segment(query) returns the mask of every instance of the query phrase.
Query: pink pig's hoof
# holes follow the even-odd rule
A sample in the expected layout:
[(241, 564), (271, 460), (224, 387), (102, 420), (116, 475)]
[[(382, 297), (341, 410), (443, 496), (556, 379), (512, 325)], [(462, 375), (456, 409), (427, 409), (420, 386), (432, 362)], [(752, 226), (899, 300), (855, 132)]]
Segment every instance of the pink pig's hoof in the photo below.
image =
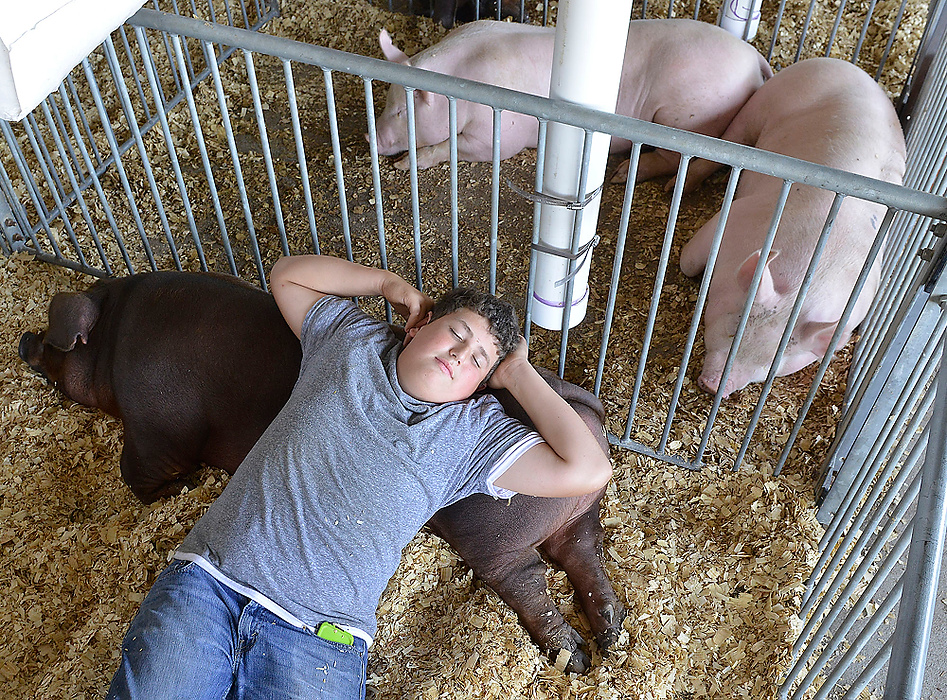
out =
[(410, 168), (410, 160), (409, 156), (405, 155), (394, 162), (394, 168), (404, 171), (408, 171)]
[(618, 184), (627, 182), (627, 180), (630, 161), (627, 160), (620, 164), (611, 177), (608, 182)]

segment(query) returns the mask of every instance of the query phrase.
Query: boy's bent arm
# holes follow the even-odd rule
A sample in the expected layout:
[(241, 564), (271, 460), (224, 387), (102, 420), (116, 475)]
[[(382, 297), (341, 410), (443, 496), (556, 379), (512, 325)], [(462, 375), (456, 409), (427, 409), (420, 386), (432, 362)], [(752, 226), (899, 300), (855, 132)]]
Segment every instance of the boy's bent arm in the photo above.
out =
[(612, 475), (611, 462), (586, 424), (565, 400), (548, 385), (525, 358), (525, 343), (522, 339), (518, 350), (501, 364), (490, 383), (495, 388), (506, 388), (524, 409), (545, 442), (528, 450), (495, 481), (496, 486), (528, 495), (547, 497), (569, 497), (594, 492), (606, 484)]
[(409, 329), (423, 322), (433, 303), (429, 297), (416, 289), (397, 274), (382, 269), (368, 267), (342, 259), (329, 256), (309, 255), (281, 257), (274, 265), (271, 271), (271, 291), (288, 325), (298, 337), (305, 317), (316, 301), (327, 295), (346, 297), (361, 296), (382, 296), (406, 319), (405, 328)]

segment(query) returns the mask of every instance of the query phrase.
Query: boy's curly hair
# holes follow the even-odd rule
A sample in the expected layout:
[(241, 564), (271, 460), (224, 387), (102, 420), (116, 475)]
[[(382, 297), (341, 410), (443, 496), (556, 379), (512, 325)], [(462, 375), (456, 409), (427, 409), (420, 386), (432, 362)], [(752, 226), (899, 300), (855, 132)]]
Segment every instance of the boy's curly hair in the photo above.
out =
[(489, 377), (503, 359), (517, 347), (520, 335), (518, 315), (511, 304), (492, 295), (471, 288), (458, 287), (442, 295), (436, 302), (432, 310), (432, 320), (462, 309), (467, 309), (476, 313), (487, 321), (499, 355), (498, 361), (491, 370)]

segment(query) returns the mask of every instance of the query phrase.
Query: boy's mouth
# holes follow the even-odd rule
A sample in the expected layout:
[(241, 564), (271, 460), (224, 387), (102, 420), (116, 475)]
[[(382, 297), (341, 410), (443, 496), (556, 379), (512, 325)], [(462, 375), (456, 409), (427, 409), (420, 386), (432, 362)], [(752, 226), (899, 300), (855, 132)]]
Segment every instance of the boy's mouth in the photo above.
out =
[(442, 369), (448, 373), (451, 379), (453, 377), (453, 373), (451, 368), (449, 364), (439, 358), (436, 358), (442, 367)]

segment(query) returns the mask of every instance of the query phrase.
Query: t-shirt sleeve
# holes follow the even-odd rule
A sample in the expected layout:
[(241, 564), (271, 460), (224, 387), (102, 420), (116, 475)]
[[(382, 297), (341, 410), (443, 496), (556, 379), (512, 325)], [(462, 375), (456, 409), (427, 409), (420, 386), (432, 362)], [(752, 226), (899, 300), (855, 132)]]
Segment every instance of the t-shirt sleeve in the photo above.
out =
[(529, 449), (543, 441), (542, 437), (534, 430), (505, 413), (498, 401), (492, 397), (482, 397), (481, 402), (481, 430), (471, 455), (471, 477), (465, 485), (461, 497), (477, 492), (486, 493), (497, 498), (510, 498), (515, 492), (497, 487), (494, 482)]
[(495, 481), (499, 478), (529, 449), (543, 441), (542, 437), (534, 431), (530, 431), (521, 440), (509, 448), (489, 472), (486, 479), (487, 493), (495, 498), (506, 499), (513, 497), (517, 492), (496, 486)]
[(310, 357), (321, 349), (323, 343), (330, 338), (335, 342), (355, 341), (363, 342), (377, 331), (383, 331), (379, 337), (388, 337), (388, 325), (367, 315), (352, 300), (331, 295), (325, 295), (315, 302), (304, 318), (300, 334), (303, 357), (303, 367)]

